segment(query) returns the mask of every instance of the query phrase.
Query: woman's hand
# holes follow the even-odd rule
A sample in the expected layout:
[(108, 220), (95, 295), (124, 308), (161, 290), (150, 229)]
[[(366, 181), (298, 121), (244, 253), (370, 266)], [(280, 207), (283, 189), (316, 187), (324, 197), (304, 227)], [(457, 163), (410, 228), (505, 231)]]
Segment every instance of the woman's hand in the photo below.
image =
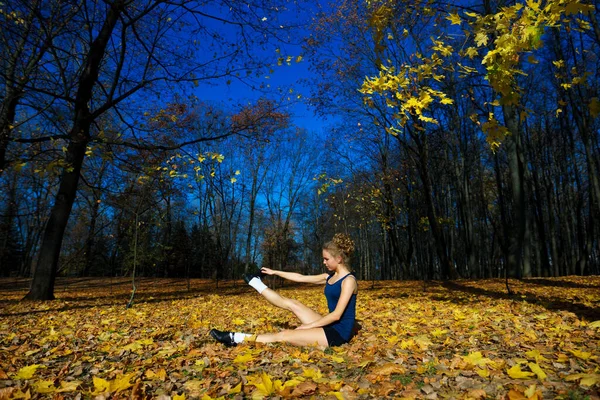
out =
[(263, 274), (270, 275), (274, 275), (276, 271), (269, 268), (264, 267), (260, 269)]
[(294, 329), (298, 330), (311, 329), (312, 329), (311, 325), (303, 324), (301, 325)]

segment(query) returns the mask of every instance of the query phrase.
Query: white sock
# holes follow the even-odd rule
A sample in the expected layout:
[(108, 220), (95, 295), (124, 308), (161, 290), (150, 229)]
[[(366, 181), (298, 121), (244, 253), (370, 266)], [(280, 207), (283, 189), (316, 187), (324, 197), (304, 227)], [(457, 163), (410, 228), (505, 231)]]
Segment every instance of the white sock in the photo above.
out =
[(240, 343), (244, 341), (245, 339), (246, 338), (251, 336), (250, 334), (246, 334), (238, 332), (234, 332), (236, 333), (233, 333), (233, 341), (236, 343)]
[(254, 277), (249, 281), (249, 285), (258, 291), (259, 294), (263, 292), (264, 290), (268, 288), (262, 281), (260, 278), (256, 277)]

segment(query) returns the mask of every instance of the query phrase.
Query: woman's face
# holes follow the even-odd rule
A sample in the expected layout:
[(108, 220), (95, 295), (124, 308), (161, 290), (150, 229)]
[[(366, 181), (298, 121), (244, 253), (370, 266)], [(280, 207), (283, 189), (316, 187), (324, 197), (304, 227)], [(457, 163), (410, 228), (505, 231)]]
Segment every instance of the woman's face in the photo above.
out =
[(329, 251), (325, 250), (323, 250), (322, 255), (323, 259), (323, 263), (325, 266), (329, 271), (336, 271), (338, 267), (341, 262), (341, 257), (334, 257)]

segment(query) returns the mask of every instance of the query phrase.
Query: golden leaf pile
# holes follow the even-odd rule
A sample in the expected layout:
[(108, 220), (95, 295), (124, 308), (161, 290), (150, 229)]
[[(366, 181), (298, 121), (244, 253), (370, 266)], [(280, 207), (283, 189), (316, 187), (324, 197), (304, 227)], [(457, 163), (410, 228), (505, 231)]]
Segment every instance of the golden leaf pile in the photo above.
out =
[[(325, 399), (400, 398), (514, 399), (597, 398), (600, 387), (600, 277), (572, 277), (557, 279), (534, 279), (509, 282), (516, 295), (508, 296), (502, 280), (430, 282), (361, 282), (357, 310), (362, 329), (350, 343), (336, 348), (295, 347), (287, 344), (254, 344), (225, 348), (207, 334), (211, 328), (249, 332), (265, 332), (292, 328), (298, 324), (292, 314), (272, 307), (252, 289), (239, 282), (216, 285), (209, 281), (192, 281), (189, 292), (185, 281), (149, 279), (139, 281), (134, 307), (126, 309), (131, 284), (125, 280), (59, 279), (54, 302), (19, 302), (26, 290), (14, 289), (25, 282), (1, 280), (0, 298), (0, 398), (143, 398), (147, 396), (165, 399), (321, 398)], [(323, 313), (327, 310), (321, 287), (289, 285), (281, 289), (281, 293), (299, 300)]]

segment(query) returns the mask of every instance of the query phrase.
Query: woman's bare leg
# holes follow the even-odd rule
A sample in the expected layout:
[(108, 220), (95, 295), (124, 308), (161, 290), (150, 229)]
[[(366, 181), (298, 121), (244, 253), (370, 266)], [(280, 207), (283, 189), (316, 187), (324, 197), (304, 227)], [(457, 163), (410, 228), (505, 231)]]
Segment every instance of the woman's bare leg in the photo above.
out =
[(256, 336), (256, 342), (262, 343), (285, 342), (299, 346), (306, 346), (315, 345), (323, 347), (327, 347), (328, 345), (327, 339), (324, 330), (321, 328), (314, 328), (312, 329), (290, 330), (285, 330), (280, 332), (274, 333), (260, 334)]
[(296, 300), (282, 296), (270, 288), (267, 288), (260, 293), (272, 304), (280, 308), (291, 311), (298, 317), (302, 324), (308, 324), (322, 318), (322, 315), (321, 315), (303, 304)]

